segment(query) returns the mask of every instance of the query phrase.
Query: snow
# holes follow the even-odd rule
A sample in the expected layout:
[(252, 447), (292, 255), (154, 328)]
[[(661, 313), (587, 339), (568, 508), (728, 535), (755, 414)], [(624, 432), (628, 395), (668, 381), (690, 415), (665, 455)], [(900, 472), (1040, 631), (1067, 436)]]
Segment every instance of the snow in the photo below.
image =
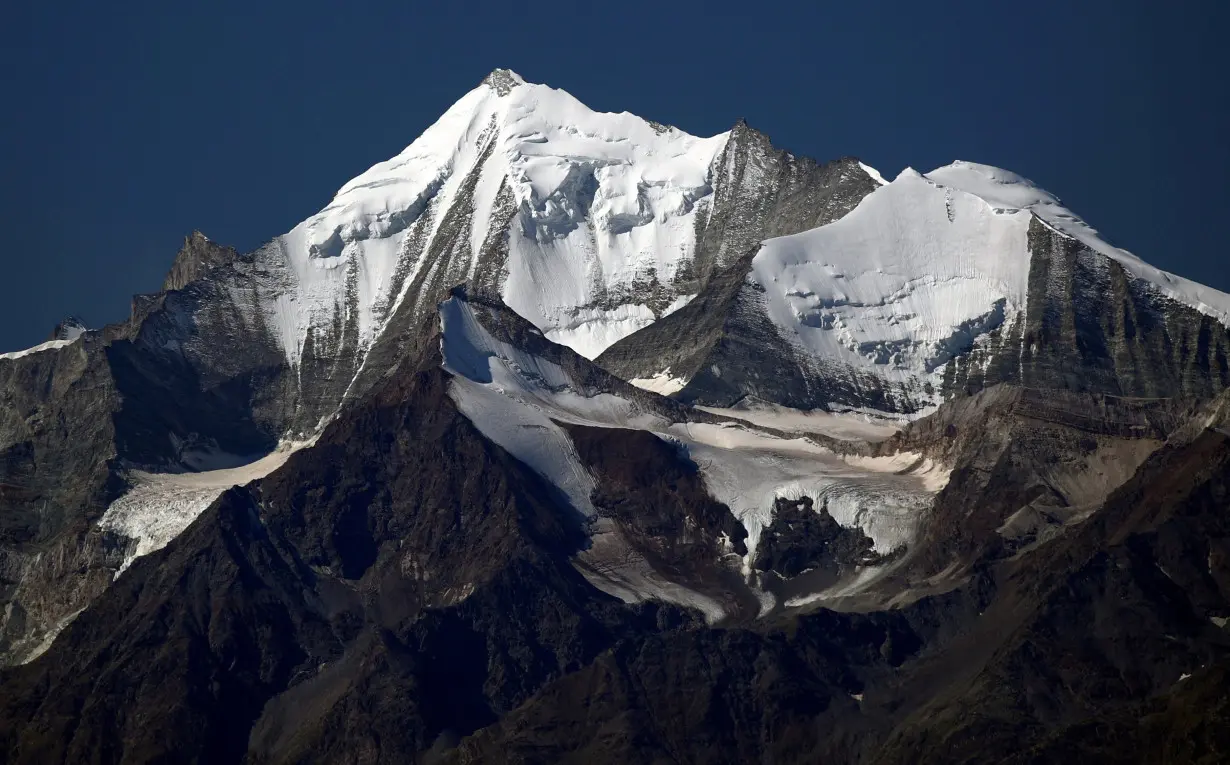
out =
[(811, 231), (766, 241), (753, 262), (752, 279), (765, 288), (767, 311), (784, 335), (816, 359), (863, 369), (893, 383), (915, 383), (930, 378), (937, 382), (948, 359), (971, 348), (978, 336), (997, 326), (1017, 320), (1025, 304), (1029, 264), (1026, 238), (1029, 212), (997, 212), (978, 196), (941, 187), (908, 168), (894, 181), (872, 192), (846, 217)]
[(647, 378), (635, 378), (628, 381), (631, 385), (665, 396), (669, 396), (683, 389), (687, 383), (687, 379), (671, 377), (670, 368)]
[(1026, 210), (1033, 213), (1054, 229), (1117, 261), (1132, 275), (1152, 284), (1170, 298), (1193, 307), (1225, 324), (1230, 322), (1230, 295), (1153, 267), (1127, 251), (1117, 248), (1102, 240), (1097, 231), (1061, 204), (1058, 198), (1034, 185), (1031, 181), (1007, 170), (967, 161), (959, 161), (926, 174), (927, 178), (938, 184), (978, 196), (997, 209), (1005, 211)]
[(702, 613), (708, 624), (715, 624), (725, 616), (725, 609), (714, 599), (665, 579), (645, 558), (630, 545), (611, 519), (601, 518), (597, 522), (589, 548), (578, 556), (578, 569), (587, 580), (598, 589), (627, 603), (633, 603), (649, 600), (657, 600), (697, 609)]
[(859, 161), (859, 166), (864, 172), (881, 186), (887, 185), (888, 181), (884, 178), (878, 170)]
[(61, 325), (60, 331), (64, 336), (62, 339), (68, 342), (74, 341), (81, 337), (87, 330), (83, 325), (72, 323), (68, 323)]
[(711, 495), (729, 506), (748, 532), (749, 556), (744, 560), (744, 573), (750, 573), (752, 557), (764, 528), (771, 524), (775, 498), (811, 497), (817, 504), (826, 503), (831, 516), (843, 527), (859, 527), (872, 539), (875, 551), (886, 554), (910, 542), (916, 534), (923, 512), (929, 507), (932, 497), (946, 482), (948, 473), (912, 454), (876, 459), (841, 456), (804, 437), (786, 439), (740, 426), (690, 423), (672, 425), (667, 433), (683, 446), (700, 470)]
[(65, 615), (49, 629), (40, 642), (17, 660), (15, 664), (27, 664), (33, 661), (50, 649), (58, 635), (85, 610), (84, 606)]
[[(639, 284), (670, 284), (678, 268), (694, 255), (695, 217), (710, 196), (709, 165), (725, 144), (726, 134), (704, 139), (652, 124), (631, 114), (594, 112), (563, 91), (528, 83), (508, 71), (467, 93), (405, 150), (345, 183), (328, 205), (265, 248), (283, 283), (264, 308), (290, 363), (297, 366), (308, 333), (331, 326), (339, 312), (347, 312), (346, 294), (356, 295), (356, 321), (361, 352), (369, 348), (406, 295), (415, 277), (443, 267), (458, 282), (474, 276), (480, 250), (492, 234), (501, 188), (512, 195), (513, 217), (507, 228), (508, 255), (502, 279), (503, 300), (553, 338), (592, 358), (613, 343), (683, 305), (690, 296), (679, 296), (659, 315), (637, 298)], [(401, 266), (408, 274), (397, 292), (394, 276), (412, 238), (450, 243), (446, 251), (426, 245), (416, 261)], [(445, 211), (455, 207), (473, 212), (459, 234), (445, 231)]]
[(256, 461), (238, 467), (191, 473), (149, 473), (135, 470), (129, 477), (133, 487), (110, 505), (99, 522), (98, 528), (135, 541), (116, 574), (117, 578), (138, 558), (163, 548), (181, 533), (226, 490), (264, 477), (283, 465), (295, 451), (311, 446), (312, 442), (287, 443)]
[(567, 434), (539, 409), (524, 405), (498, 391), (475, 383), (465, 378), (455, 378), (450, 387), (450, 396), (461, 410), (485, 436), (502, 447), (562, 491), (573, 508), (589, 518), (595, 514), (590, 498), (594, 485), (592, 478), (581, 463)]
[(801, 608), (815, 603), (838, 600), (858, 593), (885, 575), (888, 569), (884, 567), (866, 567), (857, 571), (855, 575), (833, 587), (817, 592), (813, 592), (788, 598), (784, 605), (789, 608)]
[(789, 433), (803, 434), (816, 433), (842, 440), (858, 440), (872, 442), (885, 440), (900, 430), (900, 426), (894, 422), (860, 413), (837, 413), (820, 410), (799, 410), (767, 402), (753, 400), (749, 397), (744, 399), (735, 408), (724, 408), (700, 406), (696, 408), (720, 416), (738, 419), (757, 426)]
[(872, 472), (887, 473), (898, 475), (909, 474), (918, 478), (926, 491), (937, 493), (949, 482), (950, 470), (931, 459), (914, 452), (898, 452), (890, 455), (874, 457), (851, 455), (844, 457), (845, 461), (852, 466)]
[(7, 360), (14, 360), (46, 351), (63, 348), (75, 342), (81, 337), (82, 332), (77, 332), (74, 336), (69, 339), (55, 340), (48, 341), (34, 347), (19, 351), (0, 354), (0, 359)]

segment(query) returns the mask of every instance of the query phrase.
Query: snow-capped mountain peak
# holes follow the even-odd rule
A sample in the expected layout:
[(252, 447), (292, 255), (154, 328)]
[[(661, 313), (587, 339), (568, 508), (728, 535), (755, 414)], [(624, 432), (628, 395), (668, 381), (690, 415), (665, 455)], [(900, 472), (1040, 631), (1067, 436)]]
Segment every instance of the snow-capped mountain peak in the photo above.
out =
[[(1023, 359), (1035, 352), (1039, 339), (1053, 340), (1077, 330), (1048, 325), (1046, 310), (1094, 312), (1111, 300), (1130, 300), (1127, 312), (1163, 315), (1170, 309), (1154, 308), (1154, 295), (1198, 311), (1225, 325), (1230, 319), (1230, 296), (1155, 268), (1102, 240), (1094, 229), (1064, 207), (1056, 197), (1010, 171), (970, 162), (957, 162), (922, 175), (910, 167), (868, 195), (845, 217), (814, 230), (766, 241), (753, 262), (751, 281), (764, 289), (766, 311), (779, 332), (824, 379), (847, 378), (851, 389), (886, 386), (892, 407), (912, 412), (940, 402), (953, 382), (951, 363), (980, 347), (984, 365), (1005, 342), (1021, 357), (1007, 376), (1051, 373), (1026, 370)], [(1112, 321), (1083, 332), (1123, 336), (1100, 342), (1134, 343), (1137, 330)], [(1116, 282), (1108, 262), (1121, 266), (1126, 281)], [(1047, 310), (1043, 303), (1054, 300), (1064, 303)]]
[[(339, 296), (352, 290), (360, 342), (370, 344), (411, 285), (434, 270), (447, 271), (451, 281), (485, 279), (502, 288), (502, 298), (553, 337), (589, 356), (687, 300), (668, 287), (694, 250), (694, 218), (699, 203), (710, 194), (709, 169), (726, 136), (703, 139), (627, 114), (595, 113), (564, 91), (527, 82), (509, 70), (496, 70), (457, 102), (405, 150), (345, 183), (330, 204), (280, 239), (294, 276), (295, 307), (284, 306), (277, 320), (287, 358), (296, 363), (310, 327), (326, 325), (336, 313)], [(667, 300), (636, 301), (641, 286), (666, 287)]]

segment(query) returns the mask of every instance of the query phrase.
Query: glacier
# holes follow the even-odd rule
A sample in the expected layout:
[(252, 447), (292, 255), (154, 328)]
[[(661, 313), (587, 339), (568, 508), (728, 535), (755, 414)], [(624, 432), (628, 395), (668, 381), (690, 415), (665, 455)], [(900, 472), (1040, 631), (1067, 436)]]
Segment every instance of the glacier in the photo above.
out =
[[(764, 420), (754, 414), (729, 417), (715, 410), (712, 422), (678, 420), (655, 408), (657, 394), (636, 392), (631, 386), (604, 391), (577, 378), (590, 368), (583, 362), (570, 373), (560, 363), (495, 336), (485, 324), (503, 321), (500, 311), (454, 296), (439, 305), (441, 366), (450, 374), (449, 395), (460, 411), (486, 436), (525, 464), (561, 493), (589, 525), (593, 545), (577, 557), (578, 569), (598, 588), (624, 600), (658, 599), (699, 608), (711, 623), (725, 616), (717, 603), (663, 575), (631, 549), (608, 518), (599, 515), (591, 500), (596, 484), (561, 424), (645, 430), (681, 449), (696, 466), (710, 495), (727, 505), (747, 532), (748, 554), (742, 557), (742, 574), (755, 586), (752, 565), (762, 532), (772, 521), (775, 499), (808, 496), (826, 504), (834, 519), (845, 528), (861, 528), (873, 541), (875, 550), (886, 555), (912, 544), (931, 500), (947, 483), (949, 471), (918, 453), (904, 452), (877, 457), (838, 453), (812, 436), (822, 431), (799, 422), (789, 434), (773, 428), (784, 412)], [(845, 434), (887, 436), (894, 428), (873, 425), (857, 417), (828, 414), (823, 424)], [(756, 595), (771, 609), (773, 595), (757, 588)]]

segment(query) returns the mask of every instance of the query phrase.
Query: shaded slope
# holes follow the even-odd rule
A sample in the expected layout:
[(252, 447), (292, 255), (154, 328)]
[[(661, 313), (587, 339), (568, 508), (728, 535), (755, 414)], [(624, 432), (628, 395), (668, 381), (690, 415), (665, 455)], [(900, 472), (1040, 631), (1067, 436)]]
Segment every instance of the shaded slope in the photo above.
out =
[(648, 637), (601, 656), (593, 665), (553, 683), (498, 723), (463, 741), (452, 762), (814, 762), (817, 758), (845, 762), (1045, 762), (1071, 758), (1102, 762), (1218, 762), (1225, 758), (1225, 689), (1216, 685), (1230, 656), (1230, 635), (1224, 628), (1230, 593), (1225, 547), (1230, 541), (1225, 502), (1230, 442), (1221, 432), (1205, 431), (1189, 443), (1177, 442), (1160, 450), (1086, 522), (1011, 558), (983, 557), (966, 583), (886, 612), (863, 615), (824, 611), (790, 618), (780, 633), (773, 629), (704, 631)]
[[(269, 700), (291, 687), (338, 669), (316, 685), (343, 687), (334, 705), (287, 713), (268, 706), (261, 730), (269, 759), (289, 756), (283, 749), (346, 727), (347, 699), (398, 718), (440, 693), (433, 657), (444, 656), (451, 673), (483, 668), (473, 685), (454, 689), (456, 709), (428, 708), (399, 720), (403, 733), (393, 751), (425, 750), (443, 730), (464, 731), (489, 720), (555, 672), (600, 650), (635, 612), (613, 616), (614, 602), (590, 589), (566, 562), (581, 537), (575, 518), (551, 501), (536, 477), (482, 437), (448, 402), (443, 372), (426, 371), (394, 379), (376, 398), (330, 429), (315, 448), (293, 456), (283, 469), (257, 485), (230, 491), (164, 550), (141, 559), (72, 624), (42, 659), (4, 673), (4, 744), (10, 761), (77, 761), (88, 751), (105, 762), (170, 756), (187, 761), (236, 761), (247, 748), (247, 732)], [(372, 680), (364, 668), (390, 664), (410, 668), (406, 683), (392, 688)], [(279, 732), (285, 724), (297, 730), (289, 739)]]

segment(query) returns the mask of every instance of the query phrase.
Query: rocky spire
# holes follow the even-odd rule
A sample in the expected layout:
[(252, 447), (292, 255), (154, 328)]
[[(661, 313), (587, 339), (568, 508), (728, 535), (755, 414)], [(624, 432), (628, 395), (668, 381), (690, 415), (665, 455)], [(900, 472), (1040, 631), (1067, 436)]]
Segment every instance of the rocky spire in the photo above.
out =
[(199, 230), (194, 230), (191, 235), (186, 236), (173, 265), (163, 284), (163, 290), (178, 290), (199, 278), (208, 270), (219, 265), (229, 264), (237, 259), (238, 254), (234, 248), (223, 246), (212, 241)]

